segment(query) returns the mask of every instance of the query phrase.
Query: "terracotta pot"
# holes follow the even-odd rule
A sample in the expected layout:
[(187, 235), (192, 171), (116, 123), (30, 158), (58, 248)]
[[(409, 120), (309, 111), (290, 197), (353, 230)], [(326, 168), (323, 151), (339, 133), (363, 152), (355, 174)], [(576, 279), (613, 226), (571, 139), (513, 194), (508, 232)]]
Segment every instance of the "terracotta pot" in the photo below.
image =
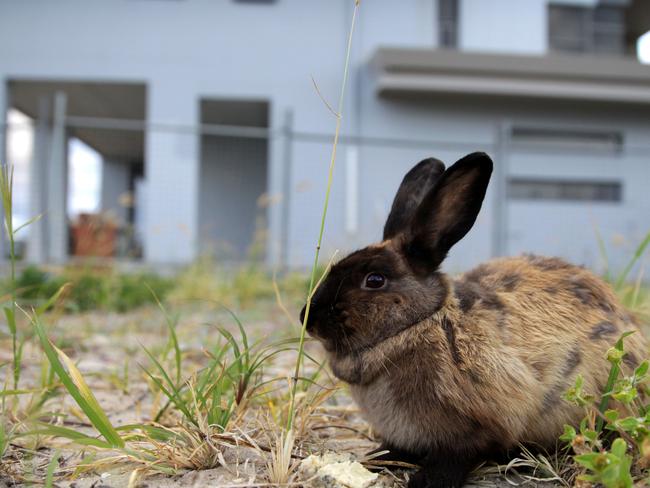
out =
[(78, 220), (72, 225), (73, 247), (73, 254), (76, 256), (85, 256), (110, 257), (114, 257), (117, 237), (117, 225), (97, 214), (80, 214)]

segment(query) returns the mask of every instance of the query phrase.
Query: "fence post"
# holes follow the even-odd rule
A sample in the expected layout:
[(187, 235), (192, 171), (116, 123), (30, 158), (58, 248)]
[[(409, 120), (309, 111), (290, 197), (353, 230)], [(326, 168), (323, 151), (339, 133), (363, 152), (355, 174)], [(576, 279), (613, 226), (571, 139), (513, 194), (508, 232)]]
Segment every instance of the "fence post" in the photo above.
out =
[(507, 254), (508, 242), (508, 224), (507, 220), (508, 214), (508, 202), (507, 198), (510, 149), (510, 141), (512, 130), (512, 125), (510, 121), (506, 120), (502, 120), (497, 123), (495, 161), (493, 178), (494, 196), (494, 228), (492, 234), (492, 257), (498, 257)]
[(39, 99), (37, 116), (35, 123), (33, 150), (30, 163), (30, 218), (39, 215), (43, 217), (30, 225), (28, 237), (26, 257), (28, 262), (35, 264), (42, 264), (47, 260), (46, 250), (48, 246), (46, 227), (47, 186), (48, 174), (48, 158), (50, 142), (51, 104), (50, 96), (43, 96)]
[(281, 211), (280, 242), (280, 258), (279, 263), (280, 269), (287, 269), (290, 257), (289, 250), (290, 237), (291, 199), (292, 158), (293, 142), (293, 110), (287, 109), (285, 112), (282, 132), (283, 136), (283, 142), (282, 185)]
[(52, 138), (50, 148), (50, 157), (48, 161), (47, 176), (47, 211), (48, 259), (53, 262), (60, 263), (64, 262), (68, 256), (68, 234), (67, 209), (67, 182), (68, 164), (67, 157), (67, 138), (65, 122), (67, 101), (67, 95), (62, 92), (55, 92), (53, 99), (53, 113)]
[[(8, 132), (8, 111), (9, 107), (8, 92), (8, 83), (0, 77), (0, 165), (6, 165), (11, 163), (8, 160), (7, 141), (6, 143)], [(8, 244), (5, 232), (0, 232), (0, 262), (4, 262), (7, 254)], [(3, 215), (4, 209), (0, 202), (0, 211)]]

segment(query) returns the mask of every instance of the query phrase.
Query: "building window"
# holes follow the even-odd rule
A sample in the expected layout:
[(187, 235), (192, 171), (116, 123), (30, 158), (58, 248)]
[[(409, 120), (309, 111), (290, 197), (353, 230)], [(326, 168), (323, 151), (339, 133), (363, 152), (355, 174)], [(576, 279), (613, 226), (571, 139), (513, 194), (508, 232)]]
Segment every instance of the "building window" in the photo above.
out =
[(508, 198), (522, 200), (544, 200), (590, 202), (622, 202), (622, 183), (615, 181), (590, 181), (568, 180), (554, 180), (518, 178), (511, 178), (508, 183)]
[(458, 0), (438, 0), (438, 46), (444, 48), (456, 48), (458, 43)]
[(623, 134), (617, 131), (576, 129), (561, 127), (525, 126), (514, 126), (511, 133), (512, 143), (516, 146), (522, 146), (529, 149), (536, 149), (556, 151), (574, 151), (588, 153), (616, 154), (621, 152), (624, 142)]
[(558, 4), (549, 4), (548, 29), (550, 50), (563, 52), (621, 55), (625, 54), (625, 14), (623, 6), (601, 2), (595, 6), (581, 6)]

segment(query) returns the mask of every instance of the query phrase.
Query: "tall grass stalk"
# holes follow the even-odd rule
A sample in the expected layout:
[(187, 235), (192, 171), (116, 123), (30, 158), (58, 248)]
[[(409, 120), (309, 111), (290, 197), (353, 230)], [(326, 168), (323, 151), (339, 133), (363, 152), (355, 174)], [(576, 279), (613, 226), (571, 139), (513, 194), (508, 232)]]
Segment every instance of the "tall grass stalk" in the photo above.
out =
[(625, 283), (628, 276), (634, 266), (643, 255), (646, 249), (650, 244), (650, 232), (648, 232), (645, 237), (637, 247), (633, 256), (628, 262), (626, 266), (619, 276), (616, 282), (615, 287), (617, 289), (621, 289)]
[(13, 223), (13, 168), (5, 164), (0, 172), (0, 194), (2, 202), (4, 214), (4, 224), (9, 244), (10, 269), (11, 303), (3, 308), (12, 339), (13, 377), (13, 389), (17, 391), (20, 374), (20, 359), (17, 344), (16, 305), (15, 246)]
[(18, 335), (16, 319), (16, 269), (15, 236), (22, 229), (40, 219), (40, 215), (35, 216), (15, 229), (13, 225), (13, 181), (14, 173), (13, 166), (5, 165), (0, 168), (0, 198), (3, 208), (3, 218), (5, 230), (9, 244), (10, 276), (10, 305), (2, 307), (5, 315), (12, 339), (12, 357), (13, 379), (13, 389), (17, 391), (20, 378), (21, 369), (20, 365), (22, 348), (18, 344)]
[(310, 277), (309, 292), (307, 299), (304, 317), (300, 332), (298, 351), (294, 374), (291, 384), (290, 402), (286, 427), (287, 433), (292, 431), (295, 412), (295, 403), (298, 379), (303, 361), (306, 327), (309, 315), (321, 248), (329, 202), (341, 125), (342, 121), (345, 90), (347, 83), (352, 42), (357, 13), (360, 5), (360, 0), (355, 1), (347, 43), (343, 75), (337, 109), (335, 130), (328, 173), (328, 177), (323, 208), (319, 233)]

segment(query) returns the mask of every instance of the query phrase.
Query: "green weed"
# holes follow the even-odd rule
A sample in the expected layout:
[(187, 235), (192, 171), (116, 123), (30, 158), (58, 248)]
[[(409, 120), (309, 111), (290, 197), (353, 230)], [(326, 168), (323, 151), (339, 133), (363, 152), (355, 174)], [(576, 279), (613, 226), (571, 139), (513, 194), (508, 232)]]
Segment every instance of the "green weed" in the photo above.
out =
[[(88, 267), (68, 267), (59, 272), (46, 271), (36, 266), (31, 265), (22, 270), (15, 280), (16, 301), (23, 306), (39, 306), (46, 302), (66, 283), (70, 284), (66, 297), (65, 306), (67, 312), (82, 312), (92, 310), (105, 310), (123, 313), (145, 305), (155, 303), (148, 288), (152, 288), (157, 295), (164, 298), (174, 286), (173, 280), (151, 273), (118, 273), (110, 269), (95, 269)], [(3, 287), (11, 289), (12, 285), (9, 281)]]
[(630, 279), (630, 274), (634, 268), (638, 264), (650, 245), (650, 232), (648, 232), (636, 247), (631, 257), (617, 276), (613, 276), (609, 264), (609, 260), (604, 240), (600, 234), (596, 229), (596, 236), (599, 247), (601, 258), (605, 265), (604, 279), (610, 283), (619, 297), (623, 305), (641, 318), (643, 322), (650, 324), (650, 288), (643, 283), (644, 277), (644, 269), (642, 265), (636, 278)]
[[(585, 471), (578, 478), (589, 483), (599, 483), (608, 488), (625, 488), (633, 486), (634, 480), (646, 479), (650, 449), (650, 408), (642, 402), (646, 393), (650, 392), (647, 385), (650, 378), (648, 374), (649, 364), (647, 360), (642, 362), (629, 377), (622, 375), (620, 365), (626, 353), (624, 347), (624, 338), (631, 333), (624, 333), (608, 353), (607, 358), (611, 365), (608, 380), (599, 402), (593, 394), (584, 391), (583, 378), (578, 376), (573, 387), (565, 395), (565, 399), (575, 405), (585, 408), (586, 414), (578, 430), (568, 424), (560, 439), (570, 445), (575, 453), (574, 460)], [(626, 408), (631, 414), (623, 417), (619, 411), (608, 408), (610, 399), (614, 399)]]

